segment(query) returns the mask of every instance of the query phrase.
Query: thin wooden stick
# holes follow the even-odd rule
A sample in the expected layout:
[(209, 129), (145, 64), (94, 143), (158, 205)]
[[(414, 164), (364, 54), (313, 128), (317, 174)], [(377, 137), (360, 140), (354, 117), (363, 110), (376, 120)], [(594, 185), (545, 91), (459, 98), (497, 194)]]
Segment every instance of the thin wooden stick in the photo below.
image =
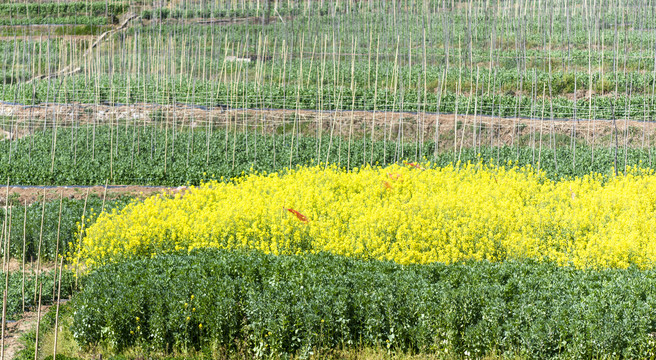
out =
[[(40, 262), (41, 248), (43, 236), (43, 229), (45, 213), (46, 194), (46, 190), (44, 189), (43, 197), (42, 212), (40, 230), (37, 258), (37, 265), (36, 272), (37, 276), (38, 276), (40, 269)], [(37, 284), (35, 281), (34, 297), (34, 301), (36, 302), (37, 292)]]
[[(4, 360), (5, 346), (5, 338), (6, 316), (6, 312), (7, 298), (9, 278), (9, 263), (7, 260), (7, 267), (5, 270), (3, 267), (3, 271), (5, 271), (5, 287), (3, 295), (2, 325), (1, 334), (1, 341), (0, 360)], [(11, 212), (11, 208), (9, 208), (9, 222), (8, 229), (9, 227), (6, 243), (7, 241), (7, 249), (9, 248), (11, 229), (11, 218), (12, 220)]]
[(56, 310), (55, 327), (53, 354), (53, 359), (56, 359), (57, 350), (58, 334), (59, 331), (58, 326), (59, 311), (61, 299), (61, 278), (63, 263), (63, 255), (60, 260), (59, 273), (58, 281), (57, 283), (58, 287), (57, 296)]
[(105, 211), (105, 207), (106, 199), (108, 184), (108, 179), (106, 179), (106, 182), (104, 187), (103, 200), (102, 206), (101, 213)]
[(25, 311), (25, 271), (26, 249), (26, 234), (27, 212), (27, 200), (25, 200), (24, 205), (24, 216), (23, 239), (23, 243), (22, 266), (22, 309), (24, 313)]
[(6, 314), (7, 292), (7, 287), (5, 287), (5, 289), (3, 293), (3, 298), (2, 319), (1, 341), (2, 344), (0, 354), (0, 360), (4, 360), (5, 350), (5, 334)]
[(89, 191), (88, 187), (87, 189), (83, 211), (82, 220), (81, 225), (79, 241), (78, 247), (78, 251), (76, 265), (76, 278), (75, 287), (77, 288), (78, 284), (79, 270), (79, 264), (81, 252), (83, 235), (85, 223), (86, 210), (87, 206)]
[(373, 165), (374, 149), (374, 145), (375, 137), (374, 139), (375, 126), (375, 122), (377, 106), (378, 88), (379, 59), (379, 43), (380, 37), (378, 34), (377, 39), (376, 53), (375, 74), (374, 97), (374, 103), (372, 116), (371, 133), (371, 139), (370, 144), (371, 142), (370, 156), (369, 165)]
[(9, 254), (10, 244), (11, 234), (12, 214), (12, 209), (10, 206), (9, 211), (9, 220), (7, 226), (6, 242), (5, 252), (7, 255), (6, 268), (7, 269), (3, 268), (3, 271), (9, 272), (9, 261), (10, 259)]
[(356, 95), (355, 86), (355, 77), (354, 73), (355, 67), (355, 54), (357, 47), (357, 38), (353, 37), (352, 40), (352, 51), (351, 74), (351, 84), (350, 89), (352, 93), (351, 113), (351, 117), (349, 127), (348, 141), (347, 150), (347, 171), (350, 171), (351, 167), (350, 165), (351, 149), (354, 121), (355, 95)]
[[(6, 193), (5, 202), (5, 213), (3, 225), (4, 224), (6, 225), (8, 219), (9, 199), (9, 176), (7, 179)], [(3, 270), (5, 266), (5, 262), (8, 261), (6, 254), (4, 254), (3, 259)]]
[(37, 324), (36, 329), (35, 350), (35, 355), (34, 360), (38, 360), (39, 352), (39, 334), (41, 315), (41, 301), (42, 287), (42, 283), (40, 283), (38, 279), (38, 275), (37, 275), (35, 283), (39, 283), (39, 293), (37, 307)]
[[(60, 235), (61, 225), (63, 197), (63, 191), (60, 191), (60, 199), (59, 210), (58, 225), (57, 230), (55, 258), (55, 264), (59, 253), (59, 247)], [(54, 300), (55, 290), (55, 282), (57, 274), (57, 270), (55, 266), (55, 269), (53, 277), (53, 298)]]

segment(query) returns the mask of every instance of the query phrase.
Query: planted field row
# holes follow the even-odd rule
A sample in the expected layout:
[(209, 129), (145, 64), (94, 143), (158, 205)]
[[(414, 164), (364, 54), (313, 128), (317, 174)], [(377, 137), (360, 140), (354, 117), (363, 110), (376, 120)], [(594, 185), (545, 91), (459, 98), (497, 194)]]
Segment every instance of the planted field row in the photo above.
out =
[(346, 172), (334, 166), (301, 167), (282, 173), (254, 174), (228, 182), (212, 181), (172, 197), (155, 196), (100, 215), (88, 228), (75, 261), (82, 262), (90, 268), (125, 259), (135, 259), (195, 248), (252, 249), (275, 254), (292, 254), (326, 252), (366, 259), (391, 260), (401, 264), (450, 263), (469, 260), (500, 261), (534, 259), (580, 268), (652, 268), (656, 263), (655, 212), (656, 193), (651, 185), (656, 179), (653, 170), (631, 169), (627, 175), (615, 177), (593, 174), (568, 180), (553, 181), (530, 167), (493, 167), (477, 164), (436, 168), (428, 164), (409, 163), (384, 167), (364, 167)]
[[(634, 93), (630, 96), (621, 93), (617, 96), (597, 95), (590, 97), (581, 96), (575, 101), (571, 97), (561, 96), (550, 98), (543, 88), (531, 90), (530, 83), (526, 87), (530, 93), (523, 96), (507, 95), (508, 91), (497, 93), (481, 92), (472, 96), (459, 91), (430, 91), (420, 88), (402, 91), (387, 88), (335, 86), (331, 84), (319, 86), (313, 83), (302, 87), (295, 83), (287, 85), (276, 83), (241, 82), (238, 86), (210, 81), (144, 78), (138, 80), (117, 76), (101, 75), (96, 78), (86, 79), (80, 76), (73, 76), (68, 81), (53, 83), (46, 80), (41, 80), (27, 86), (23, 84), (6, 84), (0, 87), (0, 100), (28, 104), (80, 102), (84, 104), (105, 103), (133, 104), (138, 103), (174, 104), (179, 102), (210, 107), (294, 109), (322, 110), (410, 111), (414, 112), (449, 113), (542, 119), (612, 119), (650, 121), (656, 117), (656, 111), (652, 105), (656, 97), (651, 93)], [(651, 89), (654, 82), (651, 78), (647, 87)], [(508, 88), (514, 88), (516, 84), (509, 84)], [(569, 87), (573, 84), (563, 84)]]
[[(371, 135), (349, 137), (328, 135), (330, 130), (325, 130), (321, 136), (300, 135), (299, 129), (289, 124), (278, 128), (272, 135), (259, 131), (245, 132), (233, 126), (231, 130), (198, 128), (190, 131), (156, 126), (82, 127), (51, 129), (11, 141), (0, 142), (0, 173), (13, 184), (30, 185), (99, 185), (104, 183), (177, 186), (189, 183), (198, 185), (204, 179), (225, 177), (230, 178), (254, 171), (276, 172), (289, 167), (327, 163), (350, 169), (367, 164), (387, 165), (405, 160), (416, 161), (426, 158), (440, 166), (460, 162), (489, 162), (493, 164), (505, 164), (510, 160), (521, 166), (529, 164), (544, 170), (549, 178), (556, 179), (563, 176), (582, 176), (591, 172), (611, 174), (616, 158), (616, 149), (606, 147), (600, 148), (578, 145), (574, 150), (568, 146), (555, 146), (551, 135), (545, 135), (539, 147), (537, 137), (521, 146), (489, 146), (469, 147), (458, 144), (457, 148), (443, 146), (435, 155), (435, 142), (407, 142), (400, 139), (397, 131), (391, 140), (371, 140)], [(617, 148), (617, 169), (622, 172), (633, 166), (652, 166), (656, 155), (650, 146), (642, 148)]]
[(112, 23), (129, 8), (129, 4), (125, 2), (97, 2), (66, 2), (60, 3), (56, 2), (10, 3), (0, 4), (0, 25), (6, 26), (19, 25), (60, 24), (103, 25)]
[(653, 270), (575, 270), (548, 263), (522, 262), (489, 263), (483, 262), (405, 266), (387, 262), (357, 260), (325, 254), (298, 256), (274, 256), (259, 252), (224, 251), (194, 251), (109, 265), (84, 277), (83, 289), (75, 299), (73, 333), (81, 346), (101, 345), (116, 352), (129, 348), (144, 354), (173, 352), (208, 351), (225, 356), (236, 353), (256, 357), (279, 357), (329, 354), (332, 349), (383, 348), (395, 353), (409, 352), (436, 355), (441, 358), (504, 356), (533, 359), (600, 358), (610, 354), (622, 358), (646, 358), (654, 356), (656, 276)]
[[(160, 8), (152, 10), (148, 9), (141, 12), (141, 17), (148, 20), (153, 19), (157, 20), (176, 19), (194, 19), (198, 18), (202, 19), (219, 18), (217, 19), (230, 18), (252, 17), (261, 16), (266, 16), (267, 8), (257, 8), (252, 7), (246, 8), (241, 8), (223, 5), (225, 6), (210, 6), (194, 7), (190, 6), (171, 9), (167, 8)], [(297, 8), (289, 8), (286, 3), (281, 2), (279, 7), (276, 7), (276, 12), (282, 16), (299, 15), (302, 10)], [(325, 11), (328, 14), (328, 5)], [(216, 3), (210, 5), (216, 5)]]
[(5, 303), (12, 318), (37, 305), (37, 288), (44, 288), (44, 302), (55, 300), (55, 273), (31, 275), (66, 260), (62, 298), (72, 294), (64, 313), (51, 315), (45, 335), (36, 328), (21, 356), (26, 359), (119, 357), (136, 358), (293, 358), (356, 357), (361, 349), (439, 358), (528, 358), (533, 359), (656, 358), (656, 165), (656, 75), (655, 8), (649, 2), (624, 0), (370, 1), (107, 0), (87, 1), (0, 3), (0, 24), (27, 24), (3, 30), (0, 45), (0, 185), (83, 185), (128, 184), (176, 186), (175, 191), (145, 198), (79, 196), (75, 201), (46, 188), (41, 197), (0, 191), (0, 242), (8, 291)]
[(77, 15), (96, 16), (103, 15), (107, 13), (119, 15), (126, 11), (130, 7), (128, 2), (112, 0), (112, 1), (78, 2), (35, 2), (13, 3), (6, 3), (0, 4), (0, 16), (6, 15), (15, 17), (19, 16), (33, 17), (59, 15), (57, 16), (73, 16)]
[[(7, 281), (7, 290), (6, 313), (7, 319), (12, 320), (20, 319), (25, 311), (36, 311), (37, 305), (49, 305), (54, 303), (56, 299), (60, 299), (57, 295), (59, 288), (59, 270), (52, 269), (47, 271), (41, 270), (37, 276), (33, 269), (26, 269), (24, 275), (22, 269), (15, 271), (10, 271), (9, 276), (4, 272), (0, 272), (0, 276), (3, 280), (3, 292), (5, 280)], [(59, 294), (61, 299), (68, 299), (73, 295), (75, 283), (75, 274), (69, 270), (64, 269), (61, 273), (61, 291)], [(41, 297), (39, 300), (39, 287), (41, 287)]]
[[(80, 67), (80, 73), (53, 81), (46, 80), (25, 84), (2, 87), (2, 99), (26, 103), (79, 101), (84, 103), (145, 101), (166, 104), (185, 102), (205, 105), (228, 104), (234, 107), (261, 107), (323, 109), (400, 109), (412, 111), (436, 111), (536, 117), (579, 118), (653, 119), (654, 88), (652, 24), (651, 10), (641, 3), (632, 14), (621, 11), (623, 3), (570, 6), (568, 2), (554, 1), (528, 5), (523, 16), (504, 5), (474, 1), (469, 9), (438, 2), (402, 6), (385, 2), (322, 4), (291, 1), (273, 4), (217, 1), (206, 4), (185, 3), (142, 13), (151, 17), (231, 15), (220, 24), (191, 25), (184, 21), (171, 25), (147, 21), (108, 37), (91, 54), (80, 56), (85, 47), (56, 48), (54, 40), (32, 39), (27, 46), (6, 49), (3, 60), (6, 83)], [(83, 5), (93, 11), (84, 16), (97, 17), (126, 4), (93, 3)], [(255, 17), (238, 23), (237, 13)], [(335, 24), (347, 24), (334, 32)], [(5, 4), (9, 9), (21, 4)], [(232, 61), (241, 58), (251, 62)]]
[(116, 21), (110, 17), (100, 16), (57, 16), (48, 15), (44, 16), (33, 16), (22, 18), (0, 18), (0, 26), (31, 25), (37, 25), (41, 24), (46, 25), (58, 25), (62, 24), (73, 25), (71, 24), (80, 25), (103, 25), (115, 23)]
[[(116, 208), (121, 208), (130, 202), (131, 198), (126, 197), (104, 201), (96, 196), (91, 196), (86, 200), (72, 200), (65, 198), (60, 201), (35, 202), (26, 206), (12, 202), (10, 192), (10, 202), (11, 210), (0, 209), (0, 228), (4, 230), (0, 236), (3, 244), (9, 244), (1, 248), (9, 250), (9, 257), (31, 263), (36, 260), (47, 261), (55, 261), (58, 256), (69, 256), (71, 252), (79, 241), (83, 215), (87, 219), (102, 211), (103, 205), (106, 211)], [(4, 188), (0, 194), (4, 198)], [(4, 250), (0, 252), (5, 257)]]

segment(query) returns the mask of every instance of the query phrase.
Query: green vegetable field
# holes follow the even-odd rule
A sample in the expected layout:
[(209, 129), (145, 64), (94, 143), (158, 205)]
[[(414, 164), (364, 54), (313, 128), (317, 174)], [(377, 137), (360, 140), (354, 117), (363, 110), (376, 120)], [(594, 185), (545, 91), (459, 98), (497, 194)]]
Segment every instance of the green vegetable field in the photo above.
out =
[(653, 0), (160, 0), (8, 0), (0, 4), (0, 279), (4, 279), (0, 328), (0, 359), (656, 359), (656, 246), (652, 245), (656, 222), (656, 4)]

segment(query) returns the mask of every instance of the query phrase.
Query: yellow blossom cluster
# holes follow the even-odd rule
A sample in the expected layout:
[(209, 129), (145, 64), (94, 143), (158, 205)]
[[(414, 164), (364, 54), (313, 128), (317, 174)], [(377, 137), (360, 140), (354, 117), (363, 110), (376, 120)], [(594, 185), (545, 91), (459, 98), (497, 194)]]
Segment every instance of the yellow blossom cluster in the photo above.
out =
[(534, 169), (511, 166), (491, 167), (478, 164), (456, 165), (438, 168), (426, 163), (362, 168), (349, 172), (330, 166), (303, 167), (281, 173), (249, 175), (229, 182), (210, 181), (181, 194), (156, 196), (134, 202), (122, 210), (101, 214), (88, 229), (74, 257), (92, 267), (120, 259), (154, 256), (158, 254), (198, 248), (253, 249), (275, 254), (293, 254), (325, 251), (347, 256), (395, 261), (402, 264), (441, 262), (450, 263), (469, 259), (496, 261), (527, 258), (552, 261), (581, 268), (624, 268), (634, 264), (641, 268), (653, 267), (656, 260), (656, 177), (653, 171), (636, 169), (618, 177), (606, 177), (596, 174), (568, 180), (552, 181)]

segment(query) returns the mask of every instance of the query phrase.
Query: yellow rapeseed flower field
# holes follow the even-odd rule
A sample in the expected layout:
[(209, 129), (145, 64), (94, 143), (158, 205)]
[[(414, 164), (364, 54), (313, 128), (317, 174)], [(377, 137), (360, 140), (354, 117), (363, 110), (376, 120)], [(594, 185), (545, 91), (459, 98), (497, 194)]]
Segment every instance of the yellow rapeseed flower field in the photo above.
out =
[(326, 251), (347, 256), (395, 261), (402, 264), (439, 262), (450, 263), (470, 259), (496, 261), (528, 258), (551, 261), (580, 268), (624, 268), (634, 264), (641, 268), (653, 267), (656, 260), (656, 175), (650, 170), (633, 170), (627, 175), (609, 179), (597, 174), (571, 180), (552, 181), (531, 168), (495, 167), (473, 164), (435, 168), (428, 164), (408, 164), (383, 167), (367, 167), (348, 172), (329, 166), (298, 168), (284, 173), (249, 175), (230, 182), (211, 181), (176, 196), (161, 195), (134, 202), (119, 212), (101, 213), (89, 228), (73, 258), (93, 267), (119, 259), (150, 256), (186, 249), (202, 248), (255, 249), (274, 254), (291, 254)]

